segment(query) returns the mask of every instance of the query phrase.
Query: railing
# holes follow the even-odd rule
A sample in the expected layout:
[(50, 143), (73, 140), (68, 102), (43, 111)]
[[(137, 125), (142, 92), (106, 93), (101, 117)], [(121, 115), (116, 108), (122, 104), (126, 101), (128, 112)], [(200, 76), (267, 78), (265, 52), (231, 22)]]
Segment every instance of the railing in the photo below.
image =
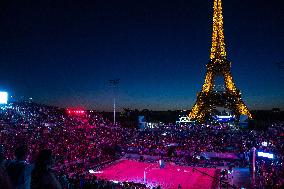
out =
[(230, 188), (228, 187), (235, 189), (237, 189), (237, 187), (230, 184), (229, 183), (222, 180), (217, 177), (212, 176), (208, 174), (205, 172), (199, 170), (193, 167), (193, 171), (196, 171), (202, 174), (212, 178), (212, 179), (216, 180), (221, 184), (219, 185), (224, 184), (226, 185), (226, 188)]

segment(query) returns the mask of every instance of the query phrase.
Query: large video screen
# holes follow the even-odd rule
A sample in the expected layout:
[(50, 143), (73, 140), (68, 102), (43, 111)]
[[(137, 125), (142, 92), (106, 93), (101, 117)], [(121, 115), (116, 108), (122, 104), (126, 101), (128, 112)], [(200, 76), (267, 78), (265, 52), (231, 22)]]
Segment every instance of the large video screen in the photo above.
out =
[(8, 100), (8, 93), (6, 92), (0, 92), (0, 104), (7, 104)]

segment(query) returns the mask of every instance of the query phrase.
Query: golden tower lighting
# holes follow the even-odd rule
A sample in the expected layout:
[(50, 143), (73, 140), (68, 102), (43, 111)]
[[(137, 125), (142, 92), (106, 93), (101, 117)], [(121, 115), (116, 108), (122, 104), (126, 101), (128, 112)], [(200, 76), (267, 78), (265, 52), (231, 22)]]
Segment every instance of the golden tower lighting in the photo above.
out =
[[(222, 0), (214, 0), (213, 28), (212, 39), (212, 45), (210, 55), (210, 59), (207, 65), (207, 71), (202, 89), (197, 96), (197, 100), (194, 105), (189, 115), (190, 119), (198, 121), (204, 121), (214, 107), (221, 106), (229, 109), (233, 111), (235, 115), (247, 115), (250, 119), (252, 116), (248, 109), (242, 100), (240, 91), (237, 89), (230, 71), (231, 67), (231, 62), (227, 60), (227, 56), (224, 39), (223, 17), (222, 8)], [(224, 79), (225, 91), (214, 91), (214, 80), (216, 76), (222, 76)]]

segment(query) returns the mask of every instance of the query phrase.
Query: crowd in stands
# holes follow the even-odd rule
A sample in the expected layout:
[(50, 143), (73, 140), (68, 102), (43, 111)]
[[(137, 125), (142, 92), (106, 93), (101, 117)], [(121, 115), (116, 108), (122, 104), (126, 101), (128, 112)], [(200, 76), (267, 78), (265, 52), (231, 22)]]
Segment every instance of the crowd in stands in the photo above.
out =
[[(162, 125), (157, 128), (140, 130), (121, 127), (113, 124), (97, 112), (89, 112), (79, 115), (68, 114), (65, 110), (31, 103), (15, 103), (0, 109), (0, 174), (1, 178), (0, 185), (9, 188), (22, 185), (18, 188), (64, 188), (68, 189), (83, 188), (148, 188), (144, 184), (125, 182), (115, 183), (97, 178), (88, 172), (89, 168), (99, 166), (106, 162), (111, 162), (125, 154), (132, 153), (151, 156), (159, 156), (181, 165), (194, 165), (219, 166), (225, 160), (208, 159), (200, 155), (204, 152), (227, 153), (234, 153), (240, 158), (233, 166), (249, 166), (252, 146), (264, 152), (269, 152), (275, 155), (274, 160), (258, 159), (257, 164), (257, 185), (266, 188), (280, 188), (284, 186), (284, 170), (282, 164), (284, 157), (284, 146), (283, 139), (284, 123), (273, 124), (267, 131), (259, 131), (235, 128), (225, 124), (218, 125), (214, 124), (210, 125), (205, 124), (193, 125)], [(268, 145), (262, 145), (265, 141)]]

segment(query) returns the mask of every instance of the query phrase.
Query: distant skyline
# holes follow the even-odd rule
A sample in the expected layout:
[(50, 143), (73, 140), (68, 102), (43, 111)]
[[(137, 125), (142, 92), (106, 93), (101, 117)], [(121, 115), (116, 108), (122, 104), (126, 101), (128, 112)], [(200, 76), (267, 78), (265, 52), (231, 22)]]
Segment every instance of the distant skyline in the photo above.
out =
[[(11, 1), (3, 0), (0, 4), (0, 21), (1, 25), (0, 36), (0, 90), (8, 91), (10, 95), (32, 97), (36, 102), (63, 107), (75, 107), (111, 111), (113, 99), (113, 93), (108, 83), (110, 79), (120, 78), (120, 83), (116, 93), (118, 111), (123, 108), (161, 110), (191, 109), (196, 99), (196, 95), (201, 89), (204, 79), (211, 46), (213, 6), (213, 1), (203, 0), (198, 1), (188, 0), (178, 0), (174, 1), (162, 0), (91, 0), (69, 1), (37, 0), (25, 2), (20, 0)], [(270, 109), (277, 107), (284, 109), (284, 71), (276, 64), (284, 61), (284, 4), (283, 0), (264, 1), (260, 0), (241, 1), (237, 0), (223, 0), (224, 28), (225, 40), (228, 58), (232, 63), (232, 74), (237, 87), (242, 93), (242, 97), (249, 109)]]

